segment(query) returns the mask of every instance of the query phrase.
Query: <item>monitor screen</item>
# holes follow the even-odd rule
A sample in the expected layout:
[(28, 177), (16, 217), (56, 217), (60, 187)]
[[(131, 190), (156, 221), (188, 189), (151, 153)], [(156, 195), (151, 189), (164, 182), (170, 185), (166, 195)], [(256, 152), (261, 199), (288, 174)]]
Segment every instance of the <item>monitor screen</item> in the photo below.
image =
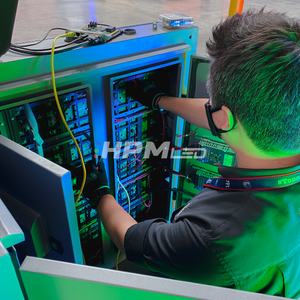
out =
[(18, 0), (2, 0), (4, 1), (0, 1), (0, 26), (1, 30), (0, 49), (0, 57), (5, 54), (8, 50), (10, 46), (13, 30), (15, 19), (16, 12), (17, 10)]

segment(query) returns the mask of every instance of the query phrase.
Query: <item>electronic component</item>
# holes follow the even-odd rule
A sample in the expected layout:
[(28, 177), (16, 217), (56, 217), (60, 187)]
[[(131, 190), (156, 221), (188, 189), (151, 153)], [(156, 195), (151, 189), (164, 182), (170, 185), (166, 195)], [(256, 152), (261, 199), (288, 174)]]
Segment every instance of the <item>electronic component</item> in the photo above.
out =
[[(207, 179), (214, 177), (221, 177), (218, 173), (218, 165), (222, 165), (230, 167), (235, 166), (237, 162), (235, 153), (229, 147), (227, 144), (204, 137), (208, 135), (200, 129), (201, 128), (196, 128), (185, 135), (180, 135), (180, 137), (186, 137), (185, 141), (189, 146), (188, 148), (198, 149), (195, 155), (183, 162), (181, 172), (188, 175), (192, 182), (186, 180), (181, 183), (182, 190), (192, 193), (196, 195), (203, 187), (203, 185)], [(177, 205), (177, 207), (185, 204), (190, 199), (184, 195), (183, 195)]]
[(111, 33), (115, 31), (116, 29), (116, 27), (114, 26), (110, 26), (106, 28), (105, 27), (105, 31)]
[[(141, 72), (132, 73), (128, 76), (123, 74), (119, 76), (115, 75), (109, 78), (111, 98), (107, 98), (107, 115), (111, 115), (111, 129), (108, 130), (109, 139), (113, 142), (114, 147), (120, 147), (114, 151), (114, 158), (109, 161), (114, 167), (114, 174), (113, 179), (118, 178), (128, 193), (130, 200), (130, 213), (134, 218), (141, 219), (146, 219), (156, 217), (169, 218), (171, 206), (170, 199), (170, 189), (172, 182), (165, 179), (170, 175), (164, 171), (164, 167), (172, 169), (170, 157), (162, 159), (163, 151), (156, 155), (152, 153), (149, 157), (143, 158), (147, 148), (150, 144), (157, 149), (161, 146), (163, 142), (171, 139), (175, 135), (174, 130), (175, 117), (170, 113), (164, 114), (147, 108), (129, 96), (126, 89), (130, 80), (138, 80), (143, 82), (147, 85), (154, 85), (162, 91), (176, 95), (176, 84), (181, 67), (178, 63), (173, 62), (168, 65), (154, 70)], [(128, 211), (128, 198), (123, 188), (116, 181), (114, 189), (117, 200), (124, 210)], [(151, 192), (156, 189), (163, 190), (162, 192), (156, 193)]]
[(218, 142), (205, 138), (200, 138), (199, 144), (200, 148), (199, 155), (206, 155), (202, 158), (198, 158), (201, 162), (212, 165), (219, 164), (230, 167), (234, 166), (237, 163), (235, 154), (226, 144)]
[(183, 14), (161, 14), (158, 19), (158, 22), (164, 26), (162, 27), (165, 27), (169, 29), (181, 27), (185, 27), (193, 25), (193, 18), (185, 15)]
[(105, 43), (123, 33), (123, 31), (113, 26), (104, 27), (100, 25), (95, 22), (90, 22), (89, 24), (83, 27), (79, 30), (71, 30), (78, 33), (79, 34), (88, 35), (88, 39), (91, 45), (92, 44), (105, 44)]
[[(192, 164), (188, 164), (186, 170), (188, 173), (189, 180), (184, 180), (182, 183), (182, 187), (181, 189), (183, 193), (181, 198), (181, 202), (177, 204), (179, 205), (177, 206), (181, 206), (187, 203), (191, 198), (188, 194), (195, 195), (200, 192), (203, 188), (203, 185), (206, 181), (207, 179), (215, 177), (220, 177), (221, 175), (216, 172), (203, 168), (202, 168), (197, 165)], [(196, 162), (195, 160), (192, 162)]]
[[(74, 143), (62, 122), (54, 98), (50, 97), (28, 103), (5, 110), (0, 112), (0, 120), (5, 126), (6, 130), (5, 135), (28, 149), (38, 153), (38, 147), (30, 126), (28, 118), (28, 109), (30, 112), (31, 119), (35, 118), (38, 128), (40, 137), (43, 141), (42, 148), (44, 157), (70, 170), (82, 165), (81, 163), (78, 151)], [(93, 150), (93, 146), (89, 113), (89, 91), (86, 87), (58, 95), (66, 121), (74, 136), (81, 150), (85, 162), (92, 160)], [(101, 231), (99, 227), (99, 222), (91, 224), (97, 217), (96, 211), (91, 208), (87, 201), (82, 196), (76, 206), (76, 212), (83, 251), (87, 264), (97, 264), (103, 262), (102, 244)], [(74, 198), (78, 195), (78, 191), (74, 190)], [(93, 256), (98, 252), (97, 257)], [(93, 230), (90, 228), (93, 224)]]
[[(158, 112), (146, 110), (142, 105), (129, 97), (126, 93), (126, 82), (132, 78), (126, 78), (123, 80), (119, 81), (114, 84), (113, 96), (115, 128), (115, 142), (122, 142), (123, 147), (120, 150), (120, 157), (116, 159), (117, 175), (128, 192), (131, 201), (130, 208), (131, 215), (135, 217), (143, 212), (151, 201), (149, 186), (150, 186), (150, 174), (153, 170), (154, 165), (159, 166), (157, 158), (147, 159), (143, 159), (143, 154), (146, 143), (150, 141), (162, 141), (162, 125), (161, 118)], [(128, 199), (123, 189), (119, 189), (117, 198), (120, 205), (128, 212)], [(142, 74), (136, 77), (147, 83), (153, 83), (153, 79), (154, 73), (149, 72), (146, 74)], [(141, 152), (134, 153), (132, 146), (126, 147), (126, 143), (133, 143), (139, 142)]]
[(199, 168), (196, 173), (195, 177), (194, 178), (194, 188), (198, 190), (202, 190), (203, 186), (207, 179), (214, 177), (220, 177), (220, 174), (213, 172), (207, 170), (202, 168)]

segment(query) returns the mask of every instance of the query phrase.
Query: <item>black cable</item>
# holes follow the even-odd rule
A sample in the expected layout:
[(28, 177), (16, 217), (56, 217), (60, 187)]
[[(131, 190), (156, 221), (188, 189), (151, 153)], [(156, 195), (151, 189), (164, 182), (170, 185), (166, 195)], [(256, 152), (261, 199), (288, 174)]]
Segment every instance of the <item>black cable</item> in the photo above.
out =
[[(83, 42), (87, 40), (87, 35), (83, 36), (81, 36), (81, 37), (74, 40), (70, 42), (60, 46), (56, 46), (55, 49), (65, 48), (66, 47), (81, 40), (83, 41)], [(37, 49), (30, 49), (23, 47), (18, 47), (18, 46), (16, 47), (15, 45), (11, 45), (11, 48), (24, 50), (37, 52), (46, 51), (51, 51), (52, 49), (53, 48)]]
[(20, 47), (21, 48), (25, 47), (32, 46), (36, 45), (44, 41), (47, 37), (51, 31), (56, 30), (62, 30), (66, 31), (69, 29), (61, 28), (53, 28), (49, 30), (43, 39), (37, 42), (30, 44), (20, 46), (22, 45), (20, 45), (10, 44), (16, 47)]
[[(64, 28), (53, 28), (48, 31), (48, 32), (44, 38), (38, 42), (30, 44), (20, 46), (20, 45), (11, 44), (9, 51), (14, 52), (30, 55), (39, 56), (47, 55), (51, 55), (51, 52), (52, 48), (40, 49), (29, 49), (25, 47), (27, 47), (36, 45), (40, 43), (45, 40), (49, 33), (53, 30), (68, 30)], [(55, 51), (55, 53), (61, 53), (66, 51), (75, 49), (81, 46), (88, 40), (88, 36), (86, 35), (78, 38), (70, 42), (60, 46), (55, 47), (55, 49), (57, 49), (66, 48), (61, 50)], [(123, 33), (121, 30), (120, 31), (104, 43), (106, 43), (110, 41), (118, 36)], [(73, 47), (65, 48), (66, 47), (70, 45), (79, 41), (82, 40), (82, 43), (79, 44)], [(109, 25), (97, 23), (97, 25), (109, 26)], [(85, 44), (89, 44), (89, 41), (88, 43)]]
[[(47, 52), (48, 51), (35, 51), (22, 49), (14, 48), (10, 48), (9, 51), (26, 54), (29, 55), (38, 56), (47, 55), (51, 55), (51, 51)], [(73, 50), (79, 47), (80, 47), (85, 44), (89, 44), (89, 42), (83, 41), (83, 42), (75, 46), (66, 48), (61, 50), (55, 51), (55, 54), (60, 53), (67, 52), (65, 51)]]
[(97, 25), (105, 26), (109, 27), (110, 25), (105, 24), (97, 23)]
[(168, 173), (176, 175), (181, 177), (184, 178), (188, 179), (188, 175), (184, 174), (174, 170), (171, 170), (166, 167), (164, 167), (164, 171), (168, 172)]

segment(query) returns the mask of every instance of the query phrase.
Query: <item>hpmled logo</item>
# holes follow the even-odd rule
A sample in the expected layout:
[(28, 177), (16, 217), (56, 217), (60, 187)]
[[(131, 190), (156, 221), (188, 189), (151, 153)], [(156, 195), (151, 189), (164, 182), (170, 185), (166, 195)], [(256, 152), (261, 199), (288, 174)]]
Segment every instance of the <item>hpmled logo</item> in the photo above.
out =
[(163, 143), (157, 148), (155, 144), (151, 141), (147, 142), (144, 146), (142, 142), (117, 142), (115, 147), (110, 147), (110, 142), (107, 141), (103, 144), (101, 153), (100, 150), (100, 143), (96, 143), (97, 146), (94, 151), (94, 158), (98, 158), (100, 152), (103, 159), (107, 158), (109, 153), (114, 153), (113, 157), (116, 159), (123, 158), (128, 158), (130, 154), (141, 159), (149, 159), (150, 155), (155, 156), (161, 155), (161, 159), (165, 159), (169, 158), (174, 159), (203, 159), (206, 155), (206, 149), (200, 148), (189, 148), (171, 147), (169, 141)]

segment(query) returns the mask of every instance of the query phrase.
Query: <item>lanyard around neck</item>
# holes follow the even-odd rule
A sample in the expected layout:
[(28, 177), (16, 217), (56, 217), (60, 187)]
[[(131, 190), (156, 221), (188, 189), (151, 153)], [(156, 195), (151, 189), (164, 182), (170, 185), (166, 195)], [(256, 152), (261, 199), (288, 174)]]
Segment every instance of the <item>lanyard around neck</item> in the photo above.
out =
[(238, 178), (232, 178), (216, 177), (208, 179), (203, 185), (203, 187), (208, 187), (220, 190), (239, 191), (254, 191), (275, 189), (282, 188), (292, 185), (296, 184), (296, 183), (300, 182), (300, 170), (289, 173), (279, 175), (263, 176), (252, 177)]

